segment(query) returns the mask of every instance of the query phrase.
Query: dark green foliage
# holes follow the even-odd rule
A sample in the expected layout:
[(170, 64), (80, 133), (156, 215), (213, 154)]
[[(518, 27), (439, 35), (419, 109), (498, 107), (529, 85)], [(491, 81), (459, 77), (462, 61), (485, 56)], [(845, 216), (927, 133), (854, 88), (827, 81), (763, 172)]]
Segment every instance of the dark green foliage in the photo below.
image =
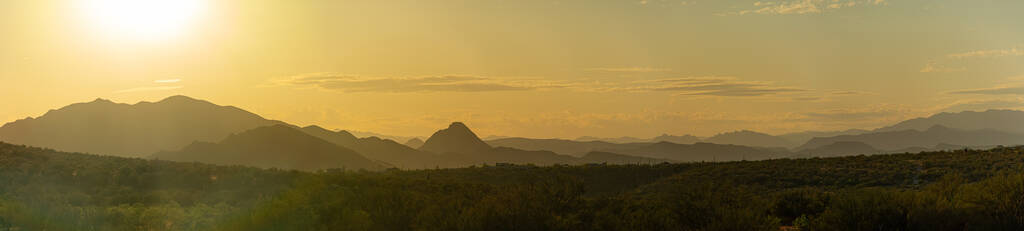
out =
[(1021, 230), (1024, 224), (1024, 156), (1021, 148), (850, 157), (687, 164), (552, 166), (507, 165), (434, 170), (366, 172), (338, 171), (302, 172), (60, 153), (50, 150), (0, 144), (0, 230), (715, 230), (778, 230), (780, 226), (793, 226), (808, 230)]

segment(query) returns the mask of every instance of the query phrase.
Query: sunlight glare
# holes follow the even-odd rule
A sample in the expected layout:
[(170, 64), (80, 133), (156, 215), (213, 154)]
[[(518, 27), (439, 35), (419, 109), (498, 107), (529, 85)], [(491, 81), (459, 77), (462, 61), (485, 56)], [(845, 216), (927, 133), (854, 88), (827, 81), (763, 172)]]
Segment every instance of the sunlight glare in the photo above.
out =
[(185, 30), (188, 26), (196, 21), (205, 8), (205, 0), (80, 0), (79, 8), (89, 24), (97, 30), (96, 32), (119, 39), (143, 39), (147, 40), (162, 39), (175, 36)]

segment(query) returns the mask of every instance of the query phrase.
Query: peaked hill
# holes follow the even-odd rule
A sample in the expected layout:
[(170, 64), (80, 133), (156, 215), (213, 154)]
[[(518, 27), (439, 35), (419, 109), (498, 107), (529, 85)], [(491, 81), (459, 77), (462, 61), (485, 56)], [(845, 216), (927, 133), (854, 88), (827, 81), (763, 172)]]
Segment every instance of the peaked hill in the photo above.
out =
[(305, 133), (287, 125), (273, 125), (254, 129), (230, 136), (219, 143), (196, 142), (178, 151), (170, 152), (161, 152), (153, 155), (154, 158), (165, 160), (230, 165), (241, 165), (265, 168), (274, 168), (308, 170), (342, 168), (352, 170), (356, 169), (377, 170), (385, 168), (382, 164), (369, 160), (353, 150), (337, 145)]
[(0, 140), (11, 143), (43, 147), (72, 152), (80, 152), (133, 157), (140, 157), (164, 150), (177, 150), (195, 141), (214, 142), (223, 139), (229, 135), (258, 127), (284, 123), (279, 121), (272, 121), (235, 107), (216, 105), (212, 103), (183, 96), (173, 96), (157, 102), (142, 102), (135, 104), (122, 104), (100, 99), (86, 103), (77, 103), (56, 110), (52, 110), (37, 118), (28, 118), (5, 124), (0, 129)]

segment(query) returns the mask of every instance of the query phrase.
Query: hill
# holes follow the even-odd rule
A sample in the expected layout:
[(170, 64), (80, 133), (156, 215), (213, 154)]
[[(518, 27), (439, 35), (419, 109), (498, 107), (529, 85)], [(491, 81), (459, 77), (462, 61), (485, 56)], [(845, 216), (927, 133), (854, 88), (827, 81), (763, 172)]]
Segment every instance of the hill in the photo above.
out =
[(424, 143), (424, 141), (418, 138), (411, 138), (403, 144), (411, 148), (417, 149), (421, 147)]
[(696, 136), (690, 135), (684, 135), (680, 136), (664, 134), (659, 136), (658, 136), (651, 139), (651, 142), (668, 142), (680, 144), (692, 144), (696, 143), (701, 142), (701, 138)]
[(757, 132), (746, 130), (739, 131), (723, 133), (702, 140), (705, 142), (719, 144), (728, 144), (757, 147), (780, 147), (789, 148), (797, 145), (783, 138)]
[(131, 157), (140, 157), (164, 150), (177, 150), (195, 141), (212, 142), (218, 141), (232, 134), (259, 127), (284, 123), (265, 119), (255, 114), (230, 106), (221, 106), (183, 96), (172, 96), (157, 102), (141, 102), (133, 105), (116, 103), (101, 99), (86, 103), (73, 104), (56, 110), (52, 110), (37, 118), (28, 118), (5, 124), (0, 129), (0, 140), (12, 143), (51, 148), (65, 151), (95, 153)]
[(556, 139), (541, 139), (519, 138), (505, 138), (501, 139), (485, 141), (490, 145), (497, 147), (507, 147), (528, 150), (546, 150), (565, 155), (582, 156), (587, 153), (595, 151), (613, 149), (624, 144), (613, 143), (601, 141), (579, 141)]
[(240, 165), (267, 168), (274, 168), (307, 170), (330, 169), (338, 168), (351, 169), (379, 170), (385, 168), (382, 164), (372, 161), (354, 151), (313, 136), (286, 125), (273, 125), (254, 129), (230, 136), (219, 143), (196, 142), (178, 151), (168, 152), (161, 152), (154, 154), (153, 158), (164, 160), (230, 165)]
[(550, 139), (507, 138), (487, 142), (493, 146), (514, 148), (526, 150), (549, 150), (561, 154), (579, 156), (592, 152), (608, 152), (633, 156), (676, 161), (719, 161), (742, 160), (759, 160), (787, 156), (789, 152), (783, 149), (760, 148), (735, 145), (729, 145), (706, 143), (701, 142), (693, 144), (679, 144), (668, 142), (646, 143), (634, 143), (620, 144), (597, 141), (583, 142), (566, 140)]
[(460, 122), (453, 122), (445, 129), (439, 130), (429, 137), (419, 149), (425, 151), (439, 154), (452, 153), (461, 153), (466, 154), (490, 151), (492, 147), (484, 142), (464, 124)]
[(936, 125), (922, 131), (914, 130), (869, 133), (858, 135), (847, 135), (831, 137), (820, 137), (812, 139), (796, 149), (801, 150), (813, 149), (838, 142), (848, 141), (853, 142), (860, 142), (885, 151), (891, 151), (916, 147), (933, 147), (942, 144), (952, 144), (962, 146), (987, 146), (1024, 144), (1024, 135), (1010, 133), (988, 129), (984, 130), (959, 130), (940, 125)]
[(917, 118), (908, 120), (889, 126), (874, 130), (874, 132), (889, 132), (911, 130), (916, 130), (923, 131), (937, 125), (962, 130), (983, 130), (988, 129), (1012, 133), (1019, 133), (1024, 134), (1024, 111), (1012, 110), (988, 110), (986, 111), (966, 111), (954, 113), (945, 112), (922, 118)]
[(396, 167), (408, 169), (415, 169), (432, 168), (440, 166), (448, 166), (449, 164), (436, 154), (417, 150), (388, 139), (383, 139), (376, 137), (357, 138), (350, 133), (344, 130), (335, 132), (316, 126), (308, 126), (300, 129), (300, 130), (306, 133), (343, 147), (351, 149), (370, 159), (382, 161), (390, 164)]
[[(599, 154), (587, 156), (583, 154), (570, 155), (562, 154), (543, 149), (526, 150), (510, 147), (492, 147), (477, 137), (470, 129), (460, 122), (453, 122), (449, 127), (433, 134), (420, 149), (434, 153), (439, 154), (441, 159), (453, 166), (459, 166), (463, 167), (474, 165), (503, 163), (508, 164), (525, 164), (544, 165), (567, 164), (604, 163), (622, 163), (622, 161), (658, 161), (647, 158), (630, 156), (621, 154), (611, 155)], [(558, 148), (560, 144), (569, 144), (571, 150), (585, 150), (572, 145), (576, 143), (575, 141), (553, 140), (541, 140), (542, 143), (549, 143)], [(523, 138), (507, 138), (489, 142), (516, 142), (524, 140)], [(603, 144), (610, 144), (596, 141), (588, 143)], [(531, 143), (527, 139), (525, 143)], [(588, 154), (593, 150), (587, 150)], [(536, 148), (544, 145), (537, 145)]]
[(844, 135), (858, 135), (871, 132), (871, 131), (860, 129), (848, 129), (850, 130), (838, 131), (809, 131), (790, 133), (779, 135), (777, 136), (789, 141), (794, 144), (801, 144), (805, 143), (811, 139), (817, 137), (828, 137)]
[(800, 151), (798, 157), (832, 157), (837, 156), (860, 155), (880, 154), (882, 151), (862, 142), (850, 141), (840, 141), (831, 144), (811, 149)]

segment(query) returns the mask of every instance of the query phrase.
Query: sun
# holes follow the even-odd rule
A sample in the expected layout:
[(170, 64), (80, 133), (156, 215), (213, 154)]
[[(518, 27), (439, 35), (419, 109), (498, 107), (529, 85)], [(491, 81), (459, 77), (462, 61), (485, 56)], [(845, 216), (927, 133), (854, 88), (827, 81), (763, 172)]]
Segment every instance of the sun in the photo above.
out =
[(105, 36), (110, 36), (120, 39), (137, 39), (152, 40), (169, 38), (179, 34), (195, 23), (205, 9), (206, 0), (79, 0), (79, 8), (86, 22), (99, 33)]

